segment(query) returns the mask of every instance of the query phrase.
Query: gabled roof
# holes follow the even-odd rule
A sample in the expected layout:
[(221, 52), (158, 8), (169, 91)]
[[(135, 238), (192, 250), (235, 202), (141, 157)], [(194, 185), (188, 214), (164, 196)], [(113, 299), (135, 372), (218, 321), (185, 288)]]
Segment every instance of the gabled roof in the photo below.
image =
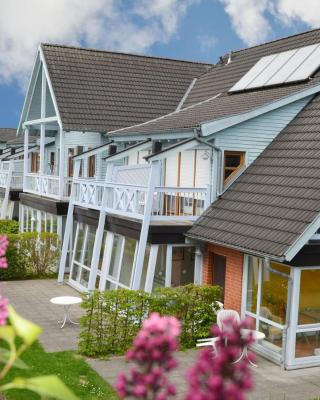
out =
[(187, 128), (191, 129), (200, 127), (202, 123), (211, 121), (247, 112), (256, 107), (276, 101), (282, 98), (316, 85), (320, 83), (320, 71), (316, 72), (312, 79), (298, 83), (283, 84), (278, 86), (261, 88), (248, 91), (233, 93), (228, 92), (231, 87), (243, 76), (247, 73), (250, 69), (261, 57), (291, 49), (294, 49), (320, 42), (320, 29), (317, 29), (257, 46), (233, 52), (231, 59), (231, 63), (227, 64), (227, 57), (224, 58), (224, 63), (218, 63), (208, 72), (202, 75), (196, 80), (183, 104), (183, 108), (178, 112), (165, 116), (154, 121), (150, 121), (140, 126), (133, 126), (111, 133), (115, 135), (127, 135), (135, 133), (152, 133), (166, 131), (176, 131)]
[(41, 44), (48, 69), (63, 126), (67, 130), (97, 131), (104, 132), (139, 123), (159, 116), (174, 111), (187, 91), (193, 79), (208, 71), (213, 65), (201, 63), (112, 52), (71, 47), (48, 44)]
[(241, 249), (250, 253), (267, 255), (277, 259), (285, 259), (290, 260), (320, 227), (320, 96), (318, 94), (278, 136), (228, 189), (222, 196), (209, 207), (188, 232), (187, 236), (205, 241)]
[(0, 128), (0, 142), (5, 142), (5, 143), (13, 139), (15, 139), (17, 130), (14, 128)]

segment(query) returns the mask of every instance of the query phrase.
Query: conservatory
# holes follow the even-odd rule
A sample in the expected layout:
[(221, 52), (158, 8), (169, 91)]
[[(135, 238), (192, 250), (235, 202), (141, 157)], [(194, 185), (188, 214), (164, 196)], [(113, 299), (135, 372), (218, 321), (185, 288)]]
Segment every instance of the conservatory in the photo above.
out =
[(320, 365), (320, 267), (300, 267), (281, 264), (265, 259), (246, 255), (244, 265), (242, 307), (242, 315), (252, 320), (253, 327), (266, 335), (264, 340), (255, 345), (255, 350), (262, 355), (288, 369)]

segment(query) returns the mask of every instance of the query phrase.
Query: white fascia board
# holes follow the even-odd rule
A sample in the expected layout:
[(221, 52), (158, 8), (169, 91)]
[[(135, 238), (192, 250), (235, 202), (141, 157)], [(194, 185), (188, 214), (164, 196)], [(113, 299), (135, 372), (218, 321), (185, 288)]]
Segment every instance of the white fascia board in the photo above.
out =
[(17, 134), (21, 133), (22, 125), (24, 117), (26, 116), (29, 109), (32, 97), (40, 68), (41, 64), (40, 59), (39, 50), (38, 50), (36, 55), (33, 69), (29, 79), (28, 85), (26, 93), (24, 100), (23, 106), (19, 121), (17, 130)]
[(55, 110), (59, 125), (59, 126), (61, 129), (63, 128), (62, 123), (56, 99), (51, 81), (46, 62), (41, 45), (39, 47), (39, 52), (40, 58), (45, 74), (50, 93)]
[(112, 135), (108, 136), (115, 142), (141, 141), (148, 139), (146, 138), (150, 138), (153, 140), (165, 140), (182, 139), (186, 139), (190, 138), (194, 136), (194, 134), (193, 130), (188, 130), (184, 132), (180, 131), (181, 132), (164, 132), (152, 133), (142, 134), (136, 133), (138, 134), (122, 135), (116, 136)]
[(134, 145), (127, 149), (125, 149), (121, 151), (120, 152), (105, 158), (105, 161), (108, 162), (112, 162), (126, 157), (133, 152), (144, 150), (151, 148), (152, 144), (152, 141), (150, 140), (146, 141), (145, 141), (142, 143)]
[(316, 218), (309, 225), (305, 230), (295, 241), (285, 253), (285, 258), (289, 263), (302, 248), (312, 237), (317, 231), (320, 227), (320, 214), (318, 214)]
[(50, 117), (42, 118), (34, 120), (26, 121), (23, 123), (23, 127), (34, 125), (38, 125), (42, 123), (46, 123), (57, 122), (59, 123), (59, 120), (57, 116), (53, 116), (55, 117)]
[(308, 96), (313, 95), (320, 92), (320, 85), (316, 85), (312, 87), (298, 92), (275, 101), (249, 111), (244, 113), (222, 118), (218, 119), (219, 120), (205, 122), (201, 124), (201, 128), (202, 136), (208, 136), (225, 129), (238, 124), (254, 118), (261, 115), (287, 105)]
[(114, 142), (110, 141), (102, 145), (92, 149), (84, 152), (84, 153), (77, 155), (73, 157), (73, 160), (79, 160), (86, 159), (92, 156), (99, 154), (108, 149), (108, 147)]
[(196, 139), (189, 141), (186, 143), (181, 143), (179, 146), (179, 142), (171, 148), (166, 149), (164, 148), (159, 154), (155, 154), (152, 156), (146, 157), (148, 161), (152, 161), (152, 162), (161, 160), (166, 158), (172, 154), (176, 154), (178, 152), (182, 152), (193, 148), (199, 145), (199, 142)]

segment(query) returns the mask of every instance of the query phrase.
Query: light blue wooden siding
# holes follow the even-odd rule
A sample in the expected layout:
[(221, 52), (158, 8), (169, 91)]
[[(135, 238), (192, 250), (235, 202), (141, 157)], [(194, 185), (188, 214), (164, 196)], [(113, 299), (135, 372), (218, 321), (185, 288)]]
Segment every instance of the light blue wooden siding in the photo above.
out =
[(223, 150), (242, 150), (247, 152), (247, 165), (251, 164), (268, 145), (292, 120), (304, 107), (311, 100), (312, 96), (308, 96), (295, 102), (242, 123), (219, 132), (211, 136), (210, 139), (215, 139), (215, 145)]
[(40, 68), (35, 86), (32, 96), (29, 111), (26, 120), (32, 120), (39, 119), (41, 116), (41, 93), (42, 77), (41, 79), (42, 72), (42, 68)]
[(56, 115), (55, 109), (54, 106), (51, 95), (48, 84), (46, 81), (46, 117), (52, 117)]

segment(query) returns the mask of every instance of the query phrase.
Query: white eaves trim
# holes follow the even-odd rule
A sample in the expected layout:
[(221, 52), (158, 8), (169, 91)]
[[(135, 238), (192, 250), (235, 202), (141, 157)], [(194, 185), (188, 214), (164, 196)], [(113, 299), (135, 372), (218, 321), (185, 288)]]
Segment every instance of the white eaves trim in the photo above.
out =
[(161, 152), (145, 157), (144, 158), (148, 161), (156, 161), (161, 160), (171, 155), (172, 154), (176, 154), (178, 150), (178, 152), (182, 152), (190, 149), (200, 144), (199, 143), (196, 139), (188, 139), (188, 140), (180, 142), (177, 143), (167, 148), (168, 149), (164, 148)]
[(98, 154), (108, 149), (108, 148), (113, 142), (114, 141), (109, 141), (109, 142), (84, 152), (80, 154), (73, 157), (72, 156), (73, 160), (81, 160), (86, 159), (90, 157)]
[(320, 214), (318, 214), (316, 218), (309, 225), (305, 230), (295, 241), (285, 253), (285, 257), (286, 261), (291, 261), (295, 256), (302, 248), (312, 237), (317, 231), (320, 227)]
[(207, 136), (243, 122), (254, 118), (258, 116), (274, 110), (287, 105), (303, 98), (320, 92), (320, 85), (318, 84), (310, 88), (306, 89), (285, 97), (273, 102), (246, 112), (228, 117), (225, 117), (214, 121), (202, 122), (201, 127), (202, 136)]
[(180, 111), (184, 103), (190, 92), (194, 86), (197, 80), (197, 78), (195, 78), (191, 83), (185, 93), (177, 107), (175, 111)]
[(152, 142), (150, 139), (148, 139), (144, 141), (131, 146), (126, 149), (119, 151), (119, 152), (112, 155), (104, 158), (105, 162), (112, 162), (126, 157), (133, 151), (138, 151), (145, 150), (151, 148)]

